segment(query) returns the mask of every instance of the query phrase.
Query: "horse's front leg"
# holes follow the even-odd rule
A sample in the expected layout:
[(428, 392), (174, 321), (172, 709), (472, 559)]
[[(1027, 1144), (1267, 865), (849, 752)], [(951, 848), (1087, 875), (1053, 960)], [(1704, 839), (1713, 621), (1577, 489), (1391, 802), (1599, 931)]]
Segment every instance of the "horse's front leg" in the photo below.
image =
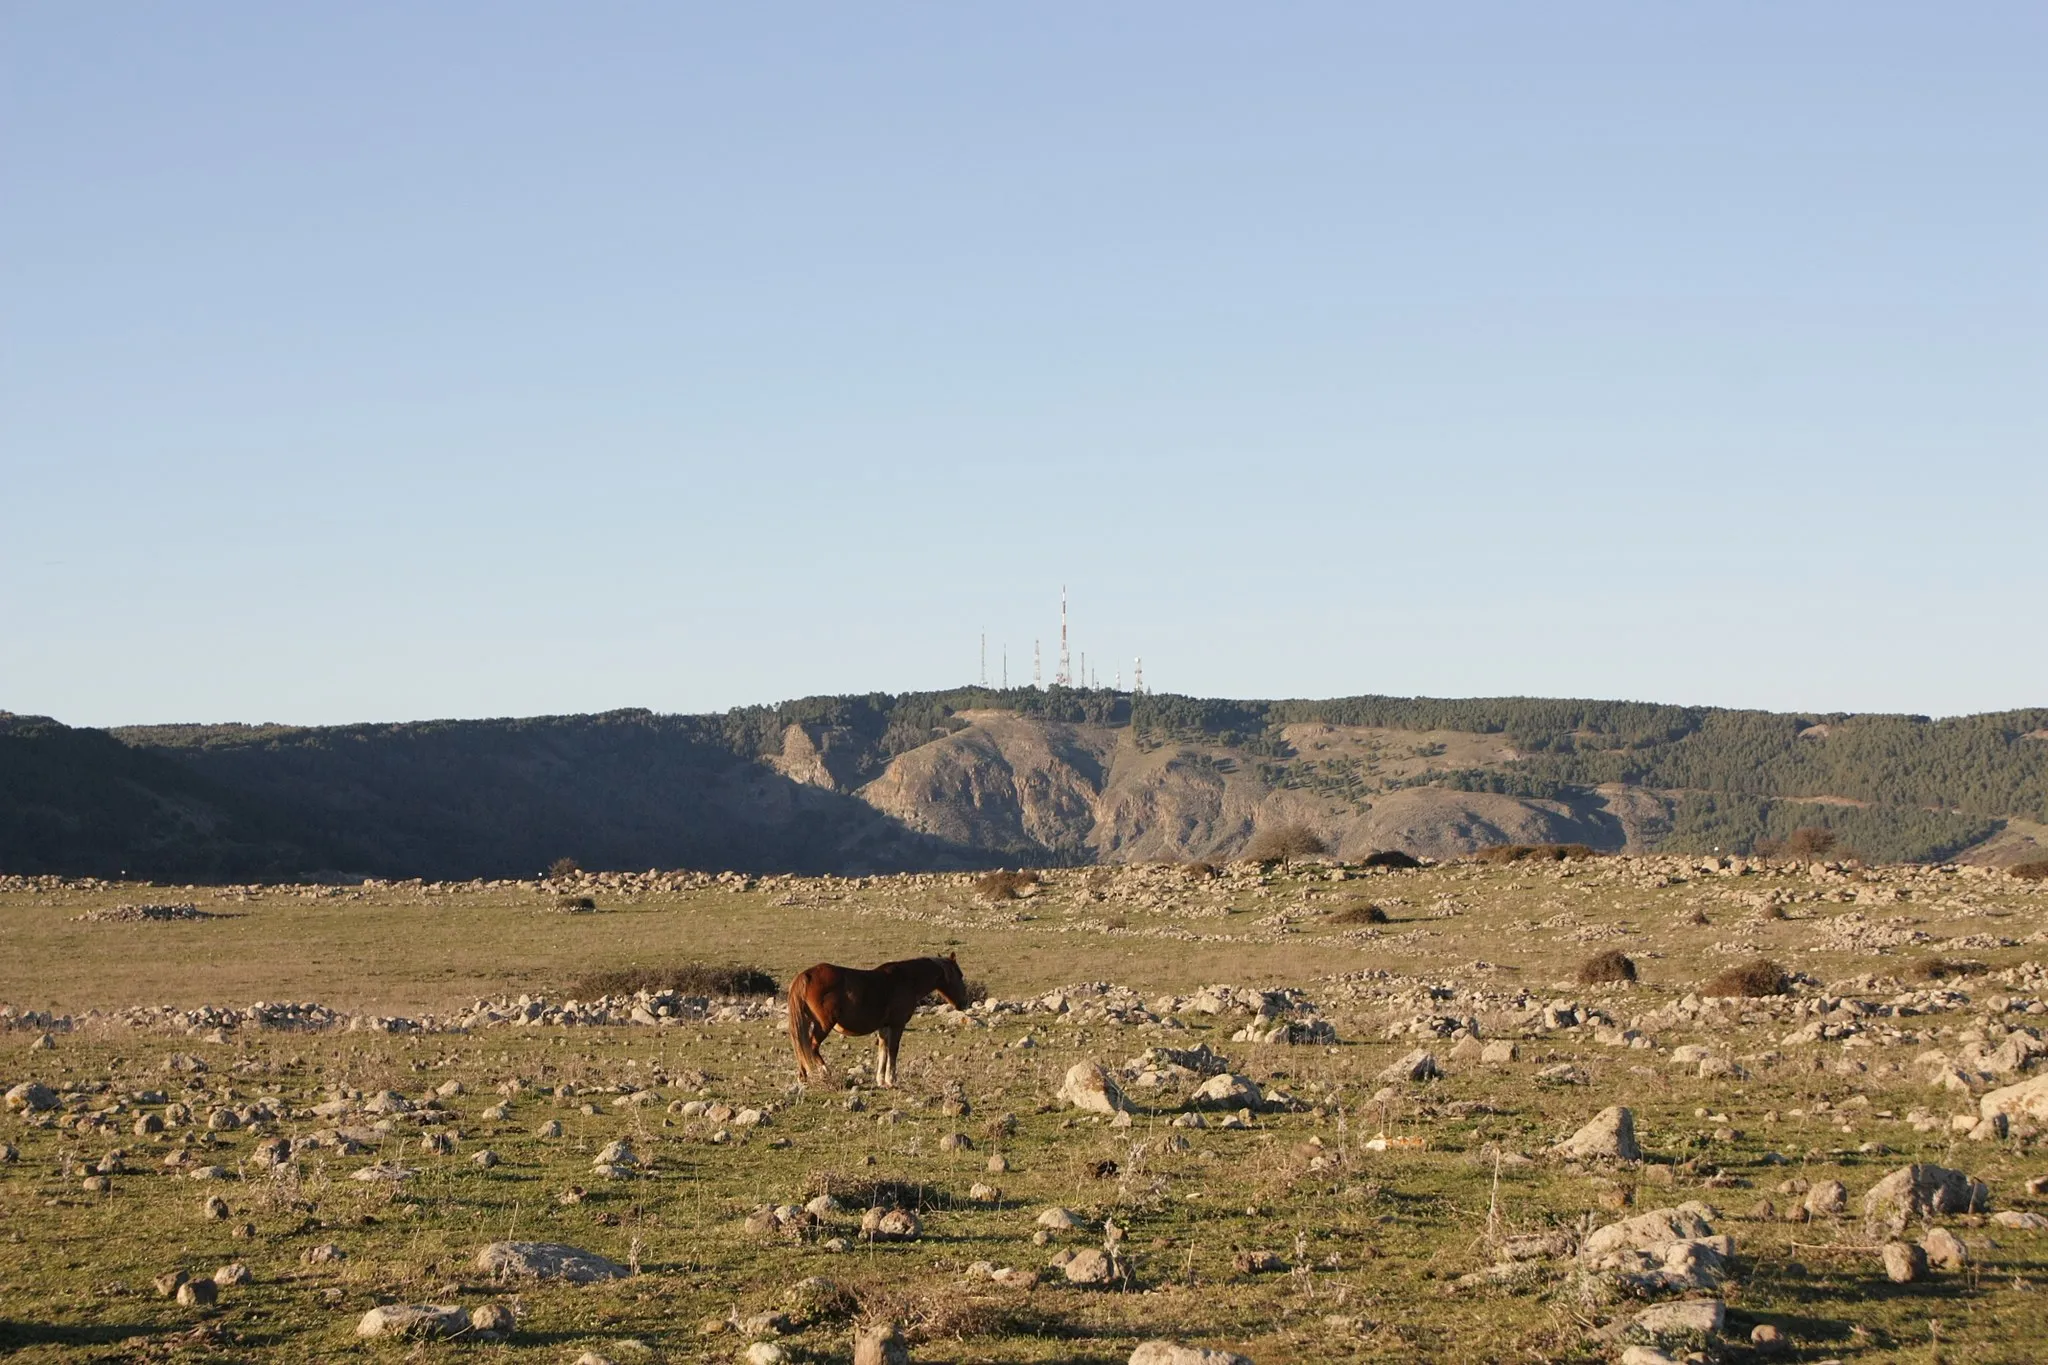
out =
[(891, 1051), (888, 1044), (889, 1030), (885, 1027), (877, 1031), (875, 1041), (874, 1079), (877, 1087), (890, 1087), (893, 1083)]

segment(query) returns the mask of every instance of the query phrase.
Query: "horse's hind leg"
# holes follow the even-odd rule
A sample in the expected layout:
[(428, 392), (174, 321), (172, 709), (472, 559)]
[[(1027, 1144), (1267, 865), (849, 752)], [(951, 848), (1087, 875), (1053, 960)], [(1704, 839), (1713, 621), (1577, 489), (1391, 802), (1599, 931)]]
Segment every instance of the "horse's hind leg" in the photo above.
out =
[(897, 1073), (897, 1058), (903, 1031), (902, 1027), (886, 1026), (880, 1032), (878, 1039), (878, 1070), (883, 1077), (878, 1083), (892, 1088), (896, 1085)]

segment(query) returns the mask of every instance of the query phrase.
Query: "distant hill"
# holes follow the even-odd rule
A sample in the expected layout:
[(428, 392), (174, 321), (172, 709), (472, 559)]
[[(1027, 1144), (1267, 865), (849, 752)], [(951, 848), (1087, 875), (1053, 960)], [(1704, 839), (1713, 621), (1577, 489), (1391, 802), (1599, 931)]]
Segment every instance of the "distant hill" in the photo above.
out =
[(823, 872), (1234, 856), (1261, 828), (1306, 823), (1347, 855), (1392, 847), (1443, 858), (1500, 842), (1584, 842), (1599, 848), (1745, 852), (1807, 826), (1832, 830), (1841, 847), (1878, 861), (2039, 857), (2048, 833), (2048, 708), (1949, 719), (1880, 715), (1796, 715), (1604, 701), (1361, 697), (1327, 700), (1237, 701), (1054, 688), (822, 697), (692, 717), (633, 710), (586, 716), (327, 727), (162, 726), (93, 731), (0, 712), (0, 870), (216, 879), (351, 875), (459, 877), (529, 875), (564, 855), (592, 868), (696, 867)]

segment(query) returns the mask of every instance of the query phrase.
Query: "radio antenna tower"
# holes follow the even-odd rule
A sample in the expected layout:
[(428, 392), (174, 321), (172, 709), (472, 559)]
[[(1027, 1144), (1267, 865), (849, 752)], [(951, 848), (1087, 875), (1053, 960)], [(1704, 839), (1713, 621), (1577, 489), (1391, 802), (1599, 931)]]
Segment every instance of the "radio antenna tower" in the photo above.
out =
[(986, 688), (988, 684), (988, 671), (986, 665), (986, 635), (984, 630), (980, 637), (979, 685)]
[(1002, 690), (1007, 692), (1008, 688), (1007, 673), (1007, 645), (1003, 644), (1001, 654), (1001, 680)]
[(1060, 636), (1060, 646), (1055, 684), (1063, 687), (1072, 685), (1073, 680), (1069, 650), (1066, 587), (1062, 584), (1061, 593)]
[(1142, 695), (1144, 691), (1142, 657), (1138, 656), (1135, 662), (1133, 688), (1133, 695)]
[(1032, 685), (1035, 691), (1042, 688), (1041, 648), (1039, 639), (1034, 637)]

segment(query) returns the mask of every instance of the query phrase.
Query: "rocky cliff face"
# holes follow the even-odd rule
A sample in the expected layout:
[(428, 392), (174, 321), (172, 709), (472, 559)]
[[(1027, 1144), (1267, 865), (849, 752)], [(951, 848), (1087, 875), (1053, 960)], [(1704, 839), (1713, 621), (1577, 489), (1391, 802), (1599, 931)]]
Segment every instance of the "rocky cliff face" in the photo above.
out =
[[(1360, 801), (1270, 784), (1241, 753), (1196, 745), (1146, 745), (1128, 728), (1090, 727), (983, 714), (958, 731), (900, 755), (854, 794), (908, 828), (960, 845), (1030, 860), (1110, 862), (1233, 857), (1263, 828), (1300, 823), (1316, 830), (1333, 850), (1350, 857), (1390, 848), (1442, 859), (1500, 843), (1581, 842), (1607, 851), (1641, 846), (1667, 815), (1655, 794), (1619, 787), (1574, 804), (1413, 786)], [(1335, 741), (1357, 740), (1334, 727), (1316, 727)], [(787, 743), (778, 768), (797, 771)]]

